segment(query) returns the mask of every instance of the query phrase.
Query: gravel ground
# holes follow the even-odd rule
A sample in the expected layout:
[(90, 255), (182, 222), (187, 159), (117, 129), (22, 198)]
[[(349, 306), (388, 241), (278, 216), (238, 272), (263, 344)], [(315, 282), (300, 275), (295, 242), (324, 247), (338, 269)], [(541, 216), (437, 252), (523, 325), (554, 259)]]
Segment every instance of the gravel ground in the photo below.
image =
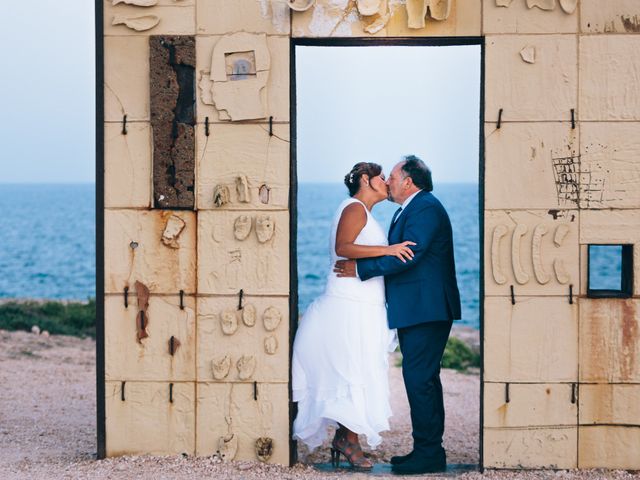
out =
[[(299, 446), (300, 463), (291, 468), (248, 462), (220, 463), (217, 458), (131, 456), (95, 461), (95, 344), (92, 340), (61, 336), (47, 337), (24, 332), (0, 332), (0, 479), (45, 479), (78, 478), (105, 479), (117, 478), (162, 479), (195, 479), (204, 478), (227, 479), (335, 479), (347, 477), (351, 479), (370, 478), (366, 474), (345, 472), (319, 472), (308, 464), (329, 461), (328, 448), (322, 448), (311, 454)], [(445, 445), (450, 463), (478, 464), (478, 414), (479, 378), (477, 374), (461, 374), (448, 370), (443, 372), (447, 417)], [(383, 434), (383, 444), (369, 455), (377, 462), (387, 462), (390, 456), (407, 452), (411, 443), (408, 407), (399, 367), (390, 368), (393, 415), (390, 431)], [(549, 471), (464, 473), (458, 476), (463, 479), (516, 479), (553, 479), (640, 478), (628, 472), (583, 471)], [(406, 478), (440, 478), (433, 475)], [(373, 478), (390, 478), (382, 474)]]

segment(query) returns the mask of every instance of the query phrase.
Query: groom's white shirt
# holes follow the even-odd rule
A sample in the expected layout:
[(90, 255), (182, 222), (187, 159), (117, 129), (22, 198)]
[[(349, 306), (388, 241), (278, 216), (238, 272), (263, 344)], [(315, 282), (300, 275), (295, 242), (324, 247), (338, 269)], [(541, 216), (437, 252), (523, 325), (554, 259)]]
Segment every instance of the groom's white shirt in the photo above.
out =
[(397, 222), (398, 218), (402, 215), (403, 212), (415, 196), (423, 190), (418, 190), (418, 191), (411, 195), (405, 200), (401, 206), (401, 210), (399, 214), (395, 217), (394, 223)]

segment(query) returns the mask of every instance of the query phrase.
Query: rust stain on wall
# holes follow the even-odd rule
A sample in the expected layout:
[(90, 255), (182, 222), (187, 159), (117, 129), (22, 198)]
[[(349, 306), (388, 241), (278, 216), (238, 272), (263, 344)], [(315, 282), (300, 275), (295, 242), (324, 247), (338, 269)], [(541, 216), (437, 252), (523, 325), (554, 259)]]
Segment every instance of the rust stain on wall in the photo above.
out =
[(150, 36), (150, 108), (153, 142), (153, 170), (154, 204), (155, 208), (171, 208), (194, 209), (195, 155), (195, 38), (191, 36)]
[(622, 335), (621, 342), (622, 344), (620, 372), (623, 380), (631, 380), (635, 375), (637, 367), (636, 354), (638, 347), (638, 322), (636, 304), (631, 300), (624, 300), (620, 305), (621, 309)]

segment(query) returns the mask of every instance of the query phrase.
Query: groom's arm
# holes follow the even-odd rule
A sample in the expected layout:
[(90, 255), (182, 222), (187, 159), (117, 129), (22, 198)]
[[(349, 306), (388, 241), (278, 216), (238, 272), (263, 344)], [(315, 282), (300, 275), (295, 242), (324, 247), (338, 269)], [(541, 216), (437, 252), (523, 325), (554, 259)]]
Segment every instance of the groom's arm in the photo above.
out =
[(414, 253), (413, 259), (403, 262), (396, 257), (388, 256), (372, 258), (357, 259), (357, 275), (363, 281), (373, 277), (394, 274), (413, 268), (428, 250), (440, 227), (440, 218), (438, 210), (433, 205), (428, 205), (417, 211), (412, 212), (406, 221), (402, 236), (402, 241), (411, 241), (417, 244), (410, 247)]

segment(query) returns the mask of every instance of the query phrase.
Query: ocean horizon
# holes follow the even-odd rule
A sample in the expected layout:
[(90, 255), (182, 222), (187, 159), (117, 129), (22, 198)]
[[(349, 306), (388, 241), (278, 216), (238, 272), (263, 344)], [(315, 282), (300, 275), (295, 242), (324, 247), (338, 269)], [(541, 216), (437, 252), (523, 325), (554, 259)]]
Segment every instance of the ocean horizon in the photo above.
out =
[[(0, 299), (22, 299), (82, 301), (95, 297), (95, 184), (91, 183), (6, 183), (0, 185), (0, 207), (5, 213), (5, 242), (0, 251)], [(343, 184), (299, 182), (298, 187), (298, 255), (299, 309), (302, 314), (312, 300), (323, 292), (329, 269), (329, 231), (336, 207), (348, 196), (346, 188)], [(434, 193), (446, 207), (453, 223), (457, 274), (463, 305), (463, 319), (459, 323), (478, 329), (479, 283), (478, 184), (441, 184), (436, 186)], [(373, 208), (373, 214), (386, 230), (397, 205), (388, 202), (382, 202)]]

